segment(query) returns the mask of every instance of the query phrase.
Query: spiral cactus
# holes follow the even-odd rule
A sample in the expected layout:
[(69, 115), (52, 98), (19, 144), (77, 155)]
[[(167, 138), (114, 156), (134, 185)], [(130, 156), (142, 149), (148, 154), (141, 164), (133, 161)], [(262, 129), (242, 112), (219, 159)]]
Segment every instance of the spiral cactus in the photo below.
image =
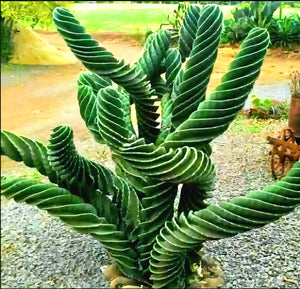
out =
[[(216, 169), (210, 157), (211, 152), (210, 142), (225, 131), (243, 106), (257, 78), (269, 44), (269, 36), (266, 30), (261, 28), (252, 29), (216, 89), (210, 94), (205, 93), (216, 58), (222, 25), (222, 13), (217, 5), (207, 5), (201, 8), (196, 5), (189, 5), (181, 30), (177, 48), (171, 47), (171, 37), (169, 31), (159, 31), (148, 38), (145, 45), (145, 51), (135, 65), (131, 66), (123, 60), (119, 60), (93, 39), (66, 8), (57, 8), (52, 15), (58, 30), (74, 54), (90, 71), (82, 73), (78, 79), (78, 100), (81, 116), (97, 142), (109, 145), (116, 166), (114, 171), (79, 155), (73, 142), (73, 132), (71, 128), (63, 125), (53, 129), (48, 146), (4, 130), (1, 134), (1, 154), (35, 169), (50, 179), (51, 185), (21, 178), (2, 177), (1, 193), (8, 198), (34, 205), (57, 217), (78, 232), (92, 235), (107, 249), (113, 261), (124, 275), (157, 288), (185, 287), (190, 273), (188, 265), (191, 259), (200, 258), (195, 253), (206, 240), (225, 238), (262, 226), (292, 211), (300, 202), (300, 164), (299, 160), (282, 180), (259, 191), (254, 191), (218, 205), (209, 205), (205, 200), (216, 187)], [(131, 103), (136, 106), (137, 130), (131, 122)], [(161, 105), (161, 114), (157, 113), (159, 101)]]

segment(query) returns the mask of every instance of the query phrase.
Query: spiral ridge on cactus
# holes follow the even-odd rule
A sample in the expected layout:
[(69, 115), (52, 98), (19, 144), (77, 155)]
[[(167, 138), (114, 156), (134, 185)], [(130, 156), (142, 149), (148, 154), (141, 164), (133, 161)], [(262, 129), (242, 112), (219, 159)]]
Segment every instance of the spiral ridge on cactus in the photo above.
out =
[(56, 182), (57, 178), (56, 173), (50, 165), (48, 160), (47, 147), (38, 141), (34, 141), (28, 138), (16, 135), (10, 132), (1, 129), (1, 155), (5, 155), (15, 161), (19, 162), (23, 161), (26, 166), (33, 168), (36, 168), (41, 174), (47, 176), (51, 182)]
[[(153, 34), (148, 37), (147, 42), (145, 46), (145, 50), (142, 57), (138, 61), (135, 66), (136, 71), (142, 70), (147, 77), (146, 79), (150, 81), (151, 86), (154, 90), (153, 94), (160, 98), (167, 92), (167, 88), (164, 81), (159, 75), (165, 71), (161, 69), (161, 65), (166, 56), (166, 52), (168, 49), (170, 44), (171, 36), (169, 32), (164, 30), (158, 32)], [(154, 105), (155, 98), (151, 97), (139, 102), (136, 100), (137, 114), (138, 121), (145, 119), (149, 119), (148, 123), (140, 123), (138, 127), (141, 127), (141, 132), (150, 130), (150, 134), (154, 137), (148, 138), (153, 142), (155, 141), (159, 131), (157, 128), (159, 124), (157, 120), (159, 116), (159, 113), (157, 113), (158, 106)], [(142, 132), (139, 137), (143, 137)]]
[(171, 147), (175, 148), (184, 144), (196, 147), (196, 148), (208, 143), (227, 129), (230, 123), (234, 118), (239, 110), (243, 107), (246, 100), (260, 71), (261, 64), (266, 54), (269, 41), (269, 37), (267, 31), (261, 28), (253, 28), (249, 33), (247, 37), (241, 46), (241, 50), (230, 65), (228, 72), (221, 78), (221, 83), (205, 100), (201, 102), (196, 110), (181, 124), (177, 127), (175, 131), (168, 135), (163, 145), (166, 147)]
[(171, 37), (171, 33), (165, 30), (161, 30), (153, 35), (148, 42), (142, 57), (138, 61), (136, 64), (136, 69), (137, 71), (141, 69), (147, 76), (147, 79), (151, 81), (153, 79), (158, 76), (163, 72), (160, 70), (162, 61), (166, 57), (166, 53), (169, 48)]
[(178, 46), (183, 62), (184, 62), (187, 57), (189, 57), (198, 28), (198, 23), (200, 11), (200, 7), (196, 5), (190, 5), (185, 13), (183, 23), (180, 30), (179, 47)]
[(126, 144), (134, 142), (137, 138), (134, 132), (128, 129), (125, 113), (121, 99), (120, 94), (111, 87), (109, 87), (99, 90), (98, 97), (98, 104), (99, 112), (97, 122), (98, 120), (98, 126), (102, 136), (107, 144), (112, 148), (116, 149), (125, 145)]
[(65, 40), (72, 51), (82, 62), (87, 68), (101, 76), (106, 76), (125, 88), (131, 93), (136, 96), (141, 95), (150, 95), (150, 85), (145, 79), (146, 77), (140, 69), (137, 73), (134, 67), (130, 68), (129, 64), (125, 64), (124, 60), (119, 61), (109, 52), (105, 48), (101, 47), (97, 41), (93, 40), (91, 36), (85, 32), (85, 30), (69, 11), (64, 8), (56, 8), (53, 13), (53, 18), (58, 30)]
[(168, 87), (172, 87), (173, 85), (174, 80), (181, 68), (182, 64), (181, 56), (178, 50), (173, 48), (171, 48), (167, 50), (166, 57), (166, 63), (165, 61), (166, 69), (166, 84)]
[[(300, 202), (300, 161), (298, 161), (283, 179), (276, 183), (266, 187), (261, 191), (254, 191), (249, 193), (244, 197), (235, 197), (231, 201), (215, 205), (210, 205), (205, 209), (194, 212), (190, 211), (187, 215), (182, 213), (178, 219), (173, 218), (171, 222), (167, 222), (157, 238), (151, 254), (152, 258), (150, 261), (150, 270), (152, 274), (150, 279), (154, 281), (154, 288), (160, 288), (171, 285), (173, 280), (179, 276), (183, 276), (182, 271), (182, 255), (193, 249), (202, 242), (209, 240), (229, 237), (245, 231), (253, 229), (273, 221), (285, 214), (293, 210)], [(181, 280), (183, 287), (185, 281)]]
[[(82, 197), (84, 201), (93, 205), (96, 209), (99, 216), (103, 216), (110, 222), (123, 228), (128, 238), (132, 241), (137, 239), (137, 230), (139, 217), (139, 201), (133, 188), (126, 183), (123, 179), (114, 175), (109, 169), (94, 162), (87, 160), (78, 154), (73, 142), (73, 132), (71, 128), (67, 126), (60, 126), (53, 129), (48, 147), (48, 158), (51, 166), (57, 173), (61, 180), (65, 180), (67, 187), (72, 193), (76, 193)], [(121, 209), (121, 221), (119, 221), (119, 215), (117, 208)], [(111, 194), (111, 200), (106, 197)]]
[(160, 132), (158, 136), (155, 144), (157, 145), (161, 145), (164, 141), (169, 133), (171, 132), (172, 126), (171, 121), (172, 117), (173, 101), (170, 94), (166, 94), (162, 97), (161, 102), (161, 116), (162, 120), (161, 123), (161, 127)]
[[(87, 71), (80, 74), (77, 83), (78, 81), (78, 86), (84, 85), (82, 86), (87, 86), (91, 87), (94, 93), (97, 94), (100, 89), (112, 85), (112, 80), (106, 77), (102, 77), (99, 75), (98, 74)], [(81, 116), (84, 117), (84, 114)]]
[(179, 215), (182, 211), (183, 212), (187, 214), (190, 211), (195, 211), (200, 210), (208, 206), (204, 201), (207, 198), (212, 196), (212, 193), (208, 193), (202, 185), (202, 184), (193, 183), (189, 184), (183, 184), (183, 185), (181, 189), (181, 196), (182, 196), (179, 200), (178, 209), (178, 211)]
[(92, 133), (98, 142), (103, 143), (103, 141), (98, 129), (97, 123), (96, 121), (98, 113), (97, 98), (97, 94), (100, 89), (112, 85), (111, 80), (100, 76), (94, 73), (89, 72), (81, 73), (78, 79), (78, 100), (80, 111), (81, 116), (85, 122), (87, 127)]
[[(148, 142), (155, 141), (159, 131), (158, 127), (159, 123), (156, 121), (159, 115), (156, 111), (158, 107), (154, 106), (154, 101), (151, 97), (153, 93), (149, 82), (142, 69), (136, 69), (136, 66), (132, 67), (123, 60), (118, 60), (109, 52), (103, 47), (99, 46), (98, 42), (92, 39), (90, 35), (86, 33), (84, 28), (80, 24), (68, 10), (64, 8), (56, 8), (53, 13), (53, 19), (59, 32), (64, 38), (71, 50), (81, 61), (88, 69), (102, 76), (109, 77), (111, 80), (125, 88), (130, 94), (135, 102), (139, 127), (140, 136), (145, 138)], [(152, 47), (151, 43), (148, 47)]]
[(152, 79), (151, 84), (151, 85), (155, 92), (154, 93), (157, 98), (157, 100), (161, 100), (162, 98), (165, 94), (169, 94), (171, 89), (168, 87), (166, 82), (162, 77), (158, 76), (156, 78)]
[(131, 247), (131, 243), (122, 231), (118, 231), (116, 225), (108, 223), (104, 217), (98, 217), (96, 210), (92, 205), (85, 203), (81, 197), (72, 195), (69, 191), (51, 184), (42, 184), (32, 180), (25, 180), (22, 178), (9, 178), (1, 181), (1, 194), (8, 198), (13, 198), (18, 202), (25, 202), (28, 204), (35, 205), (41, 209), (47, 210), (50, 214), (60, 218), (65, 223), (74, 229), (82, 233), (88, 233), (101, 242), (118, 264), (121, 271), (128, 276), (135, 277), (139, 275), (138, 267), (136, 263), (136, 253)]
[(178, 94), (174, 93), (175, 99), (174, 97), (172, 123), (175, 128), (188, 118), (191, 113), (196, 110), (200, 102), (204, 100), (207, 87), (213, 67), (215, 61), (217, 56), (217, 52), (222, 26), (222, 13), (220, 9), (217, 5), (209, 5), (204, 7), (200, 10), (199, 21), (200, 24), (194, 39), (193, 46), (188, 60), (187, 61), (179, 88)]
[(48, 147), (48, 159), (52, 168), (56, 171), (60, 178), (60, 179), (65, 180), (68, 185), (68, 188), (79, 195), (83, 197), (87, 190), (94, 190), (98, 189), (107, 194), (113, 195), (116, 194), (117, 189), (115, 183), (115, 179), (112, 172), (107, 168), (96, 163), (88, 160), (78, 154), (73, 142), (73, 130), (68, 126), (59, 126), (54, 128), (51, 134)]
[(173, 204), (176, 197), (177, 189), (177, 185), (172, 184), (164, 182), (152, 182), (154, 183), (143, 188), (143, 192), (144, 192), (146, 196), (142, 198), (141, 202), (142, 204), (142, 208), (140, 214), (141, 221), (138, 239), (137, 250), (139, 254), (139, 261), (143, 269), (144, 274), (149, 272), (149, 267), (150, 253), (154, 242), (156, 237), (164, 223), (172, 218), (174, 212), (174, 208)]
[[(159, 149), (155, 150), (152, 154), (147, 153), (142, 155), (143, 152), (130, 154), (128, 152), (123, 154), (123, 159), (124, 159), (141, 172), (156, 179), (173, 183), (201, 183), (202, 186), (207, 189), (211, 188), (211, 184), (215, 182), (215, 170), (214, 166), (206, 154), (191, 147), (185, 147), (176, 149), (175, 151), (171, 149), (165, 153), (159, 153)], [(140, 157), (135, 157), (136, 154)]]
[[(131, 134), (125, 127), (124, 116), (120, 100), (116, 91), (108, 87), (100, 90), (99, 107), (99, 119), (102, 125), (99, 125), (101, 133), (106, 142), (113, 148), (114, 154), (120, 157), (140, 172), (157, 180), (166, 181), (173, 183), (190, 182), (196, 182), (201, 183), (204, 188), (210, 188), (215, 181), (216, 176), (214, 167), (208, 156), (204, 152), (199, 151), (192, 147), (188, 147), (166, 150), (162, 147), (157, 148), (152, 144), (147, 144), (141, 139), (137, 140), (136, 136)], [(113, 110), (114, 114), (111, 113)]]

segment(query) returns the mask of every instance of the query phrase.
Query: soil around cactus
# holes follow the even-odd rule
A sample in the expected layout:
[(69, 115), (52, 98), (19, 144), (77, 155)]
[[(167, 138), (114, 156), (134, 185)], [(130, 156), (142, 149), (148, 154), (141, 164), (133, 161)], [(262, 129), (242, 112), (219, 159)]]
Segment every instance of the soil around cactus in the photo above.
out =
[[(1, 284), (3, 288), (37, 287), (48, 288), (101, 288), (110, 285), (104, 279), (102, 272), (111, 263), (105, 251), (93, 238), (76, 233), (48, 214), (33, 207), (1, 199), (1, 232), (2, 236), (1, 259)], [(52, 128), (59, 125), (68, 124), (73, 128), (75, 141), (78, 150), (85, 156), (109, 167), (113, 166), (108, 149), (94, 141), (80, 116), (78, 107), (76, 82), (78, 74), (85, 69), (80, 63), (71, 65), (49, 66), (1, 66), (1, 128), (25, 136), (31, 137), (46, 143)], [(224, 288), (237, 287), (278, 287), (293, 288), (300, 287), (299, 257), (300, 209), (272, 224), (228, 239), (206, 242), (205, 247), (206, 253), (218, 259), (224, 272)], [(266, 135), (276, 135), (287, 123), (283, 121), (275, 121), (268, 132), (248, 134), (238, 133), (231, 128), (225, 134), (214, 141), (212, 158), (217, 165), (219, 177), (219, 186), (214, 197), (209, 200), (213, 203), (221, 202), (238, 195), (243, 195), (250, 190), (260, 189), (272, 182), (269, 158), (270, 145), (266, 142)], [(261, 85), (275, 85), (288, 82), (289, 73), (297, 69), (300, 63), (299, 53), (284, 53), (279, 50), (269, 52), (257, 83)], [(113, 39), (103, 41), (105, 47), (119, 57), (123, 57), (132, 63), (137, 60), (142, 53), (142, 47), (134, 43), (119, 42)], [(238, 49), (233, 47), (220, 48), (219, 57), (220, 63), (216, 65), (210, 85), (210, 89), (216, 85)], [(5, 157), (1, 157), (2, 174), (24, 175), (39, 178), (32, 169), (25, 168), (23, 164), (14, 162)], [(58, 41), (54, 35), (48, 34), (53, 37), (52, 44)]]

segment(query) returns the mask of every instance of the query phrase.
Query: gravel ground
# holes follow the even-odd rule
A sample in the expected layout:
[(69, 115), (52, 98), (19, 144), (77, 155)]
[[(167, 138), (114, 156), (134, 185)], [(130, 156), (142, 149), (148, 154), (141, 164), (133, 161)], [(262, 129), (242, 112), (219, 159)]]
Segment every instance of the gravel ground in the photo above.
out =
[(251, 106), (251, 97), (252, 95), (256, 95), (263, 98), (269, 98), (278, 101), (290, 101), (291, 97), (291, 92), (289, 83), (285, 83), (281, 82), (283, 83), (278, 83), (270, 85), (263, 85), (255, 84), (252, 91), (251, 91), (247, 100), (245, 104), (244, 109), (249, 109)]
[[(65, 226), (59, 220), (36, 208), (2, 199), (1, 210), (1, 235), (2, 239), (1, 252), (1, 288), (91, 288), (108, 287), (103, 278), (102, 273), (104, 269), (109, 263), (109, 258), (99, 243), (88, 236), (79, 234)], [(258, 288), (264, 287), (281, 288), (295, 288), (300, 286), (300, 261), (298, 257), (300, 253), (299, 239), (300, 227), (300, 211), (299, 209), (277, 221), (262, 228), (253, 230), (234, 237), (217, 241), (210, 241), (205, 244), (205, 252), (219, 260), (224, 271), (225, 284), (223, 288), (239, 287)], [(213, 203), (227, 200), (238, 195), (244, 195), (248, 190), (259, 189), (272, 182), (269, 166), (269, 156), (270, 146), (266, 141), (265, 135), (234, 135), (230, 131), (213, 142), (214, 153), (212, 157), (217, 165), (219, 176), (219, 187), (214, 197), (209, 200)]]
[[(259, 288), (263, 287), (272, 288), (300, 288), (300, 282), (300, 208), (298, 207), (295, 211), (268, 225), (233, 237), (216, 241), (210, 241), (205, 243), (205, 253), (216, 258), (220, 261), (224, 274), (224, 278), (226, 282), (222, 288)], [(247, 191), (260, 189), (273, 182), (270, 176), (268, 151), (270, 151), (270, 145), (266, 142), (265, 137), (250, 137), (252, 138), (238, 137), (231, 138), (223, 136), (214, 141), (214, 153), (212, 157), (218, 165), (219, 181), (219, 190), (214, 198), (210, 199), (211, 203), (218, 203), (234, 196), (245, 195)], [(225, 159), (227, 162), (220, 161)]]
[(72, 230), (66, 226), (57, 218), (51, 216), (47, 213), (36, 208), (25, 204), (18, 204), (12, 200), (8, 202), (3, 199), (5, 203), (1, 211), (1, 288), (105, 288), (109, 285), (104, 279), (102, 272), (109, 263), (109, 259), (104, 248), (100, 246), (99, 242), (87, 235), (82, 235)]

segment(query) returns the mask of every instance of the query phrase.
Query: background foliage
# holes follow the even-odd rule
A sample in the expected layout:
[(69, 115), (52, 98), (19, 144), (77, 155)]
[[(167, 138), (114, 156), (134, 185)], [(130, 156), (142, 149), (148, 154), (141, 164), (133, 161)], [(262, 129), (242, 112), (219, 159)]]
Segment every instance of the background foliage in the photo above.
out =
[(73, 3), (70, 1), (1, 1), (1, 17), (8, 19), (12, 19), (16, 23), (20, 23), (28, 25), (33, 28), (37, 25), (44, 29), (48, 27), (52, 22), (52, 14), (53, 10), (57, 7), (68, 7)]
[(69, 7), (74, 2), (68, 1), (1, 1), (1, 61), (5, 62), (9, 60), (13, 52), (13, 43), (12, 39), (14, 34), (17, 32), (16, 25), (19, 24), (29, 26), (32, 28), (37, 27), (45, 29), (49, 28), (52, 23), (52, 14), (53, 10), (57, 7)]
[[(252, 1), (250, 2), (243, 2), (231, 10), (232, 19), (225, 19), (223, 31), (221, 39), (221, 43), (228, 43), (233, 44), (242, 41), (253, 27), (259, 27), (266, 28), (270, 34), (271, 42), (271, 47), (280, 47), (283, 49), (295, 49), (297, 43), (300, 43), (300, 20), (298, 12), (283, 18), (282, 13), (282, 9), (284, 5), (293, 5), (293, 2), (267, 1)], [(279, 9), (279, 18), (274, 18), (274, 12)]]

